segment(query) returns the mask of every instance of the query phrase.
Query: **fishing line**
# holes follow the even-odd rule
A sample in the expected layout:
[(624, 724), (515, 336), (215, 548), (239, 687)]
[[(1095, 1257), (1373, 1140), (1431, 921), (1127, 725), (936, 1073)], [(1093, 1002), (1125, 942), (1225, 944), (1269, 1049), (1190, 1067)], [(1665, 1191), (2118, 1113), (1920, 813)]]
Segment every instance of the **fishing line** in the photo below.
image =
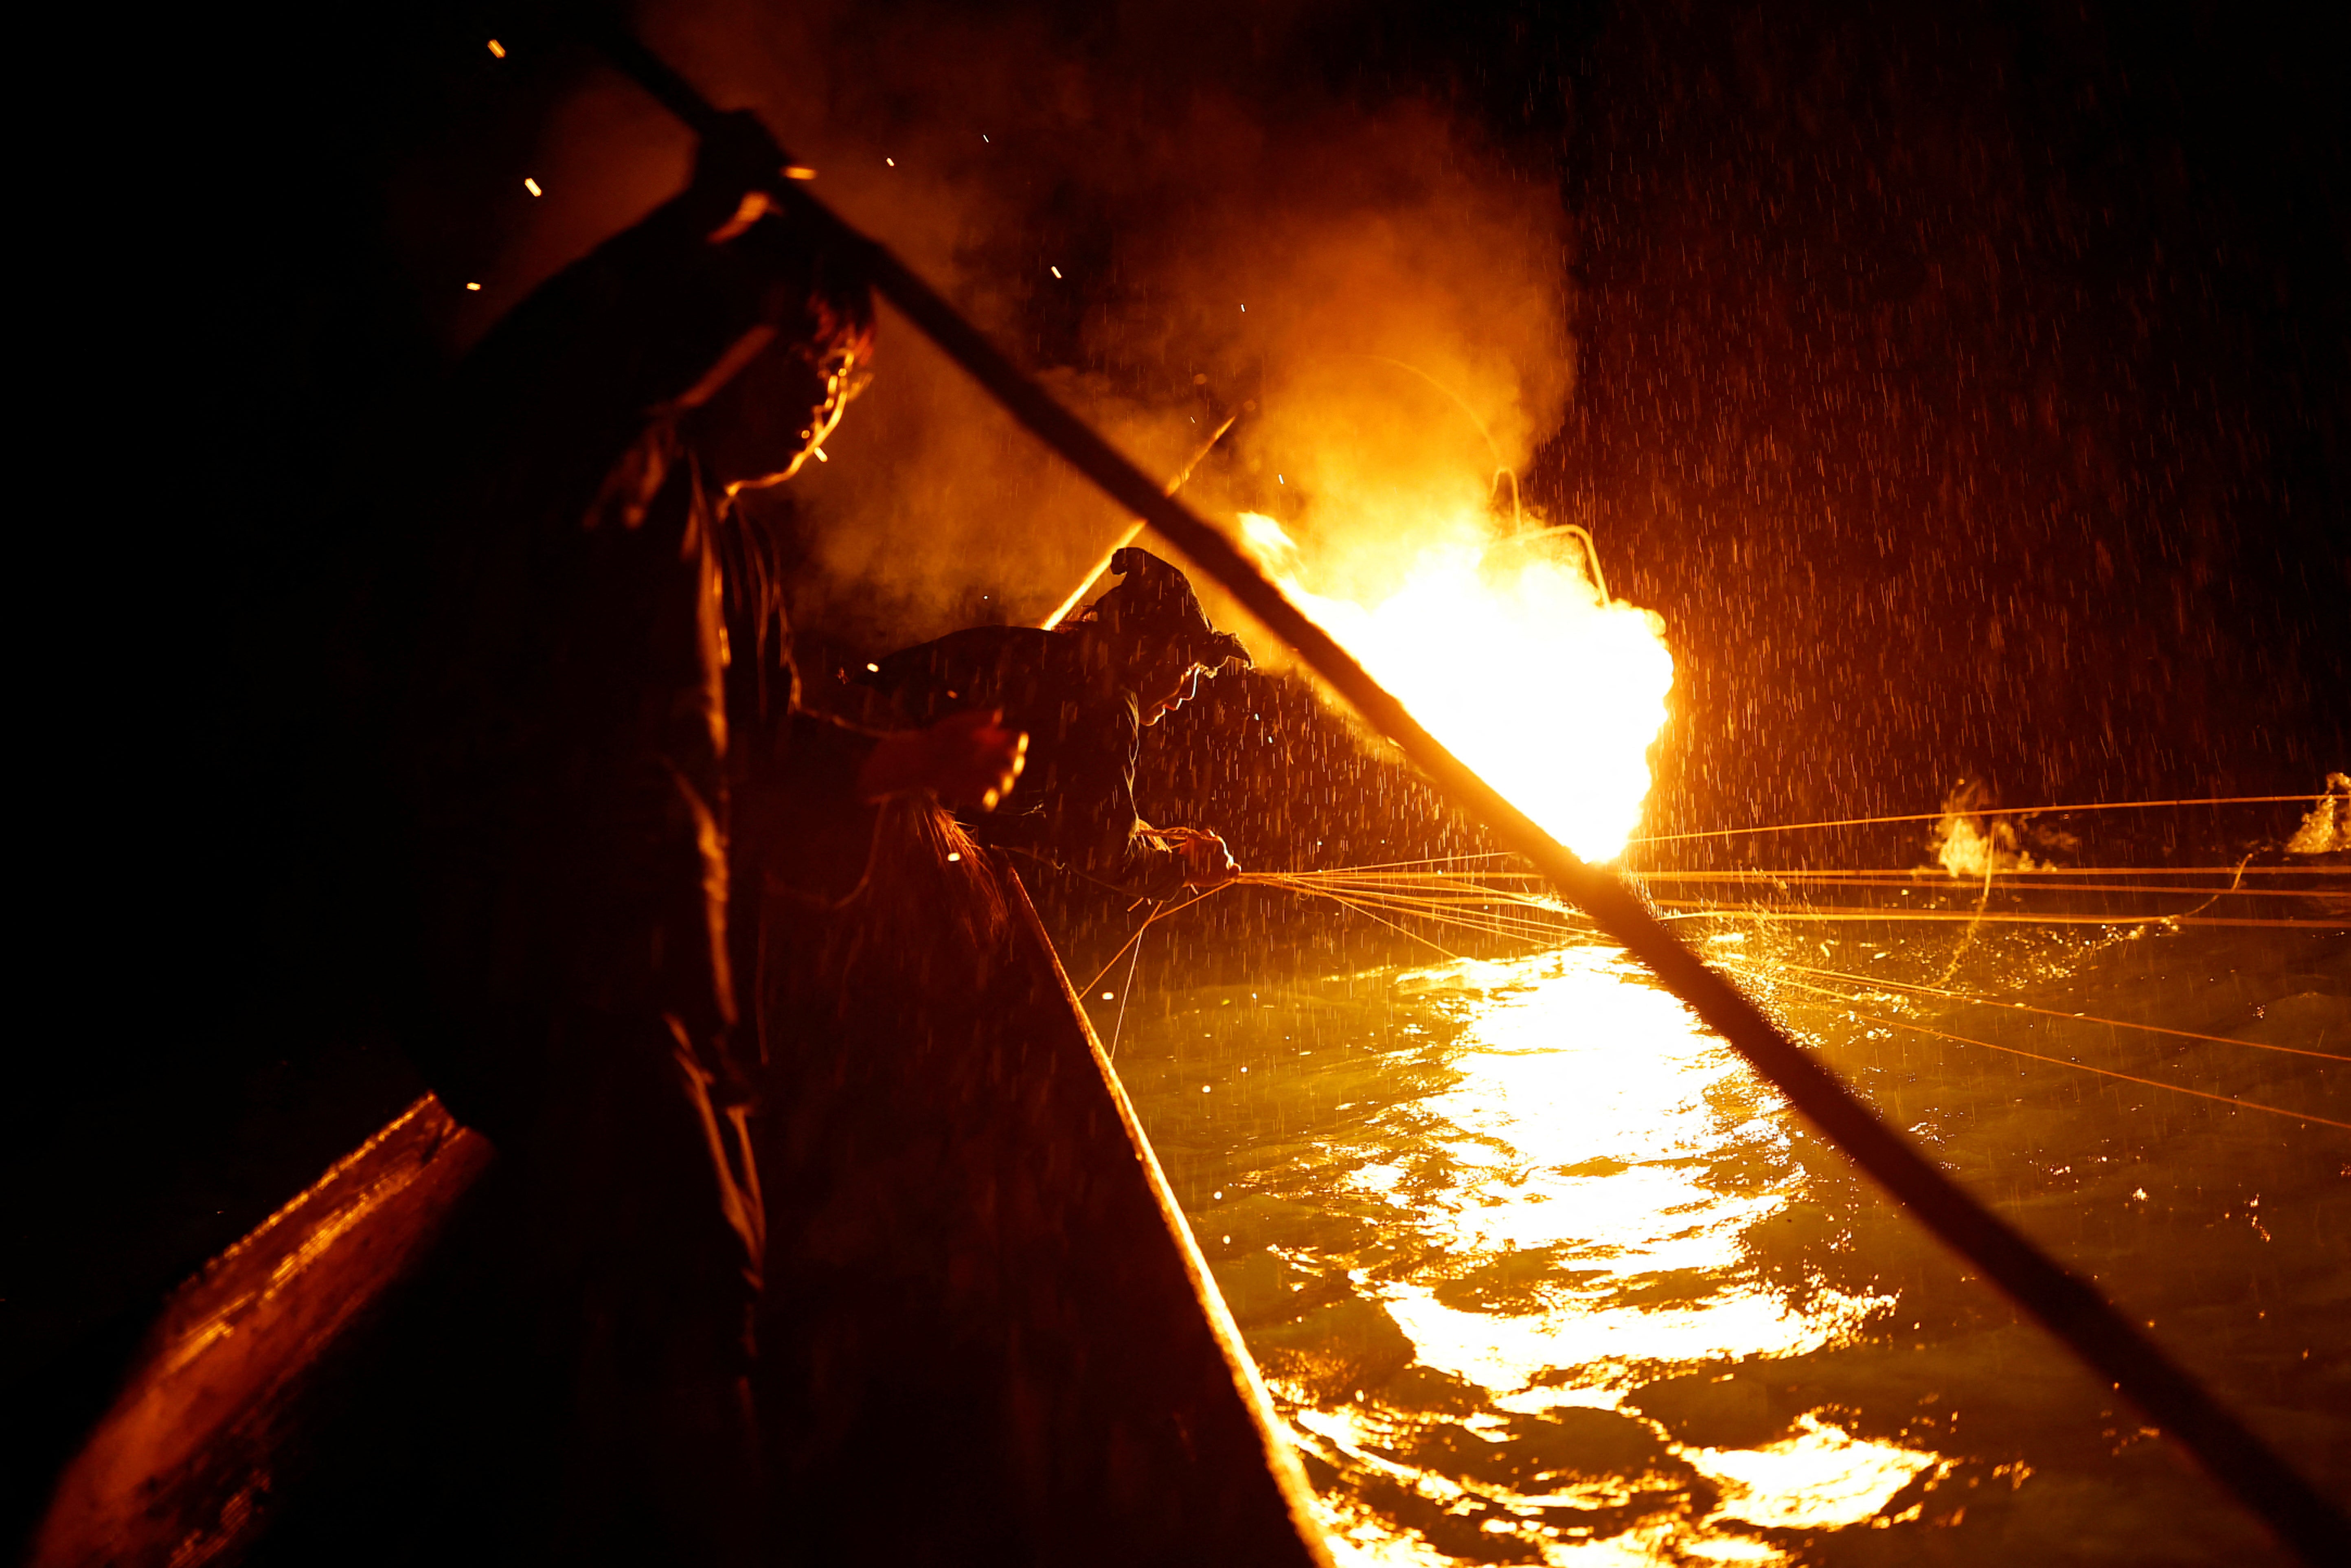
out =
[[(1243, 879), (1303, 894), (1329, 898), (1368, 914), (1368, 906), (1384, 907), (1435, 922), (1469, 927), (1492, 935), (1549, 940), (1569, 923), (1565, 911), (1518, 895), (1469, 884), (1453, 884), (1442, 897), (1403, 894), (1381, 883), (1364, 883), (1318, 874), (1259, 873)], [(1540, 910), (1561, 922), (1555, 925), (1525, 917), (1495, 913), (1487, 907), (1499, 901)]]
[(2351, 1056), (2307, 1049), (2214, 1035), (2144, 1023), (2063, 1011), (1917, 984), (1818, 967), (1774, 958), (1771, 967), (1830, 978), (1870, 988), (1939, 997), (1970, 1005), (1998, 1008), (2086, 1024), (2128, 1029), (2179, 1038), (2351, 1063)]
[(1361, 894), (1303, 888), (1293, 891), (1329, 899), (1364, 913), (1382, 908), (1437, 924), (1474, 930), (1489, 936), (1515, 936), (1536, 941), (1549, 940), (1562, 934), (1561, 929), (1497, 915), (1482, 917), (1447, 912), (1440, 906), (1423, 906), (1411, 901), (1373, 899)]
[(1321, 877), (1281, 883), (1306, 892), (1320, 888), (1337, 888), (1382, 897), (1442, 905), (1483, 906), (1502, 904), (1563, 914), (1568, 912), (1541, 895), (1443, 878), (1412, 881), (1396, 878)]
[[(1657, 909), (1677, 912), (1669, 917), (1773, 918), (1804, 920), (2118, 925), (2158, 925), (2291, 929), (2339, 930), (2341, 923), (2282, 916), (2202, 916), (2196, 910), (2086, 914), (1923, 909), (1866, 905), (1786, 909), (1725, 904), (1713, 899), (1652, 899)], [(1327, 888), (1344, 888), (1359, 897), (1375, 898), (1398, 907), (1442, 908), (1505, 902), (1572, 920), (1572, 915), (1550, 901), (1496, 887), (1434, 876), (1420, 883), (1433, 891), (1416, 894), (1403, 878), (1351, 879), (1339, 873), (1250, 874), (1242, 879), (1262, 885), (1292, 886), (1294, 891), (1321, 894)], [(2224, 893), (2241, 891), (2245, 896), (2295, 896), (2299, 890), (2271, 891), (2193, 888), (2129, 888), (2054, 884), (2047, 891), (2090, 891), (2115, 894), (2206, 895), (2204, 908)], [(1840, 885), (1881, 885), (1934, 893), (1939, 884), (1890, 883)]]
[[(1892, 879), (1889, 884), (1919, 885), (1919, 879), (1939, 868), (1912, 866), (1894, 867), (1809, 869), (1650, 870), (1636, 873), (1644, 882), (1832, 881), (1876, 878)], [(2054, 875), (2091, 875), (2118, 877), (2152, 877), (2205, 875), (2351, 877), (2351, 866), (2228, 866), (2130, 867), (2046, 865), (2006, 870), (2001, 875), (2011, 878), (2038, 878)], [(1496, 873), (1487, 874), (1534, 877), (1536, 873)]]
[(1113, 1032), (1104, 1053), (1113, 1061), (1123, 1029), (1123, 1017), (1131, 996), (1139, 963), (1142, 937), (1151, 922), (1148, 916), (1130, 945), (1133, 950), (1128, 974), (1120, 990), (1118, 1013), (1114, 1020)]
[[(2006, 880), (2018, 873), (2002, 873), (2001, 890), (2013, 893), (2067, 893), (2185, 897), (2205, 896), (2209, 902), (2223, 897), (2275, 898), (2340, 896), (2337, 890), (2286, 888), (2132, 885), (2109, 883), (2046, 883), (2022, 885)], [(1802, 877), (1758, 873), (1753, 882), (1813, 882), (1843, 888), (1876, 888), (1922, 892), (1952, 891), (1952, 884), (1939, 880), (1928, 881), (1914, 877), (1814, 874)], [(1653, 877), (1644, 873), (1641, 881), (1670, 881), (1680, 883), (1734, 882), (1731, 876), (1712, 877), (1698, 873), (1671, 877)]]
[(1944, 811), (1870, 817), (1654, 835), (1627, 840), (1627, 847), (1641, 845), (1768, 833), (1918, 821), (1938, 821), (1952, 816), (2007, 817), (2047, 813), (2290, 802), (2314, 804), (2326, 797), (2306, 794), (2252, 797), (2234, 797), (2051, 805), (2020, 808), (1993, 808), (1964, 812)]
[[(2023, 1058), (2243, 1108), (2255, 1110), (2351, 1132), (2351, 1123), (2192, 1088), (1959, 1035), (1901, 1019), (1889, 1018), (1848, 1009), (1850, 1017)], [(1776, 982), (1824, 996), (1850, 1004), (1863, 998), (1825, 988), (1791, 979)], [(1736, 967), (1768, 980), (1770, 972), (1751, 966), (1732, 965)]]
[(1221, 883), (1207, 889), (1180, 904), (1171, 906), (1164, 903), (1156, 904), (1133, 934), (1081, 991), (1081, 995), (1090, 994), (1118, 959), (1125, 956), (1129, 947), (1135, 946), (1151, 925), (1157, 920), (1181, 912), (1230, 883)]
[(1989, 914), (1979, 916), (1963, 911), (1933, 911), (1854, 907), (1795, 910), (1742, 909), (1694, 901), (1656, 901), (1666, 919), (1759, 919), (1830, 923), (1956, 923), (1980, 920), (1985, 923), (2054, 925), (2217, 927), (2341, 932), (2346, 928), (2341, 921), (2174, 915), (2138, 915)]
[[(2262, 929), (2338, 930), (2335, 923), (2283, 917), (2205, 916), (2199, 913), (2225, 894), (2275, 897), (2309, 896), (2308, 890), (2098, 885), (2049, 883), (2025, 888), (1992, 878), (1970, 911), (1837, 905), (1792, 909), (1723, 904), (1713, 900), (1658, 899), (1652, 902), (1670, 918), (1966, 924), (1966, 939), (1939, 979), (1948, 983), (1980, 925), (2230, 926)], [(1532, 874), (1492, 867), (1459, 872), (1416, 871), (1405, 868), (1468, 860), (1472, 856), (1431, 859), (1309, 872), (1243, 873), (1237, 881), (1331, 900), (1370, 918), (1374, 909), (1503, 938), (1541, 942), (1583, 926), (1556, 900), (1497, 883), (1535, 882)], [(1989, 892), (2001, 884), (2019, 892), (2095, 892), (2115, 895), (2201, 896), (2204, 902), (2187, 911), (2101, 914), (1989, 912)], [(1909, 876), (1886, 876), (1865, 882), (1858, 873), (1823, 873), (1813, 879), (1839, 887), (1885, 886), (1933, 893), (1943, 887)], [(1773, 873), (1722, 873), (1726, 880), (1804, 881)], [(1707, 873), (1674, 873), (1664, 881), (1704, 882)], [(2252, 868), (2193, 868), (2216, 875)], [(1379, 922), (1426, 941), (1391, 919)], [(1531, 913), (1522, 915), (1494, 908), (1498, 904)]]
[[(2345, 875), (2345, 867), (2252, 867), (2249, 859), (2234, 866), (2074, 868), (2072, 874), (2140, 878), (2228, 874), (2229, 887), (2137, 885), (2044, 880), (2066, 868), (2045, 867), (1989, 873), (1972, 911), (1837, 905), (1792, 909), (1727, 904), (1709, 899), (1652, 899), (1666, 919), (1709, 918), (1814, 922), (1965, 923), (1969, 930), (1938, 981), (1949, 982), (1980, 925), (2213, 926), (2297, 930), (2338, 930), (2336, 923), (2279, 917), (2203, 916), (2200, 913), (2222, 897), (2327, 897), (2321, 890), (2247, 888), (2240, 885), (2247, 875)], [(1520, 890), (1527, 884), (1549, 886), (1538, 874), (1491, 863), (1514, 858), (1507, 852), (1484, 852), (1304, 871), (1242, 873), (1219, 886), (1252, 884), (1328, 900), (1452, 958), (1459, 956), (1386, 915), (1477, 932), (1493, 938), (1539, 943), (1590, 928), (1553, 897)], [(1932, 894), (1955, 890), (1940, 880), (1923, 880), (1917, 868), (1887, 867), (1786, 871), (1745, 868), (1720, 872), (1664, 871), (1641, 873), (1643, 883), (1794, 886), (1809, 883), (1850, 889), (1881, 888)], [(1988, 897), (1996, 887), (2011, 892), (2203, 898), (2189, 911), (2114, 914), (1989, 912)], [(1158, 904), (1084, 989), (1090, 995), (1120, 959), (1129, 956), (1152, 922), (1177, 913), (1207, 894), (1204, 892), (1178, 904)], [(2294, 800), (2298, 797), (2233, 798), (2250, 800)]]
[[(1410, 913), (1431, 923), (1467, 927), (1497, 936), (1549, 937), (1558, 930), (1505, 915), (1468, 916), (1459, 905), (1491, 901), (1533, 903), (1507, 892), (1431, 873), (1357, 878), (1344, 869), (1313, 873), (1245, 873), (1235, 881), (1327, 899), (1453, 959), (1461, 956), (1380, 914), (1380, 908)], [(1765, 965), (1731, 961), (1729, 966), (1770, 983), (1785, 985), (1851, 1004), (1862, 997), (1787, 977), (1809, 974), (1885, 994), (1911, 994), (2100, 1026), (2335, 1061), (2351, 1061), (2351, 1057), (2304, 1048), (2255, 1041), (2043, 1008), (1928, 985), (1889, 980), (1775, 959)], [(1773, 910), (1713, 910), (1681, 918), (1717, 916), (1758, 919), (1898, 919), (1966, 923), (1970, 931), (1986, 921), (2030, 924), (2178, 925), (2338, 929), (2325, 922), (2157, 916), (2136, 920), (2089, 916), (1987, 915), (1980, 911), (1777, 911)], [(1939, 1030), (1913, 1021), (1855, 1011), (1854, 1017), (2043, 1062), (2315, 1124), (2351, 1130), (2348, 1123)], [(1394, 890), (1395, 882), (1436, 883), (1444, 896), (1416, 896)], [(2178, 889), (2189, 894), (2216, 890)]]
[[(1280, 874), (1311, 876), (1371, 870), (1381, 870), (1424, 865), (1457, 863), (1477, 861), (1517, 858), (1512, 851), (1479, 852), (1381, 862), (1373, 862), (1351, 867), (1331, 868), (1327, 871), (1292, 873)], [(1506, 874), (1534, 876), (1535, 873)]]
[(1420, 891), (1390, 880), (1332, 878), (1305, 879), (1267, 879), (1267, 883), (1305, 893), (1337, 890), (1384, 902), (1438, 908), (1487, 909), (1499, 903), (1565, 919), (1573, 913), (1544, 898), (1473, 884), (1437, 883)]
[(1389, 927), (1453, 960), (1461, 961), (1462, 956), (1452, 952), (1440, 945), (1380, 915), (1369, 909), (1361, 907), (1335, 894), (1322, 894), (1364, 916)]

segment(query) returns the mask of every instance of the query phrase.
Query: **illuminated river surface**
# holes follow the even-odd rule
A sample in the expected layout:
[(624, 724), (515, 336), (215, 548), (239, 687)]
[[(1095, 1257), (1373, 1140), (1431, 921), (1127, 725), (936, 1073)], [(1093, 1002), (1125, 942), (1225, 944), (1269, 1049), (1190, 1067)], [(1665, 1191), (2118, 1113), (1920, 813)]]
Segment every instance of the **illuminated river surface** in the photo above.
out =
[[(1117, 1064), (1304, 1458), (1345, 1563), (2205, 1563), (2283, 1561), (2261, 1531), (2116, 1401), (1852, 1173), (1682, 1007), (1608, 947), (1573, 946), (1508, 961), (1373, 970), (1289, 988), (1169, 990), (1146, 967), (1121, 1032)], [(1750, 964), (1775, 1011), (1962, 1179), (2124, 1304), (2334, 1496), (2351, 1496), (2351, 1132), (1996, 1052), (1992, 1044), (2351, 1123), (2351, 1066), (2261, 1045), (2351, 1054), (2351, 938), (2337, 931), (2013, 926), (1974, 940), (1951, 979), (1952, 936), (1847, 925), (1711, 938), (1714, 957)], [(1824, 973), (1908, 980), (2011, 1004), (1827, 996)], [(2073, 1014), (2223, 1038), (2151, 1033)]]

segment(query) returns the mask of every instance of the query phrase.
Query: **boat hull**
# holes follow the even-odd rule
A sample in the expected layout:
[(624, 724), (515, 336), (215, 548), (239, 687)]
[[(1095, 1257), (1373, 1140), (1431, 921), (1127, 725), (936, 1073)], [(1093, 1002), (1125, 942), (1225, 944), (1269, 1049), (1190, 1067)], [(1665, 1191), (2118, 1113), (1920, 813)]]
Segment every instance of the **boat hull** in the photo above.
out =
[[(877, 910), (804, 913), (784, 944), (807, 960), (770, 988), (778, 1039), (761, 1141), (770, 1240), (757, 1400), (775, 1508), (769, 1556), (786, 1562), (1327, 1564), (1302, 1475), (1164, 1176), (1016, 875), (975, 849), (953, 865), (907, 845), (929, 883), (884, 888)], [(428, 1097), (177, 1292), (111, 1410), (63, 1477), (31, 1560), (39, 1564), (536, 1560), (550, 1538), (543, 1500), (559, 1497), (560, 1402), (517, 1391), (499, 1296), (516, 1214), (488, 1147)]]

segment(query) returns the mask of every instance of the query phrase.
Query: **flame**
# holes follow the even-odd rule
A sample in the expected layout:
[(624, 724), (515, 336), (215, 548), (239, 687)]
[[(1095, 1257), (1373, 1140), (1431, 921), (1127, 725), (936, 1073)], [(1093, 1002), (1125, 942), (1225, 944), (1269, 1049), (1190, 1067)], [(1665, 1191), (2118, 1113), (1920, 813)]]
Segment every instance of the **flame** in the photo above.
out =
[(1394, 589), (1370, 604), (1319, 593), (1301, 580), (1307, 571), (1300, 548), (1272, 517), (1244, 512), (1239, 519), (1245, 545), (1297, 604), (1338, 639), (1445, 744), (1546, 830), (1588, 861), (1617, 856), (1635, 829), (1652, 780), (1646, 754), (1665, 722), (1674, 668), (1658, 615), (1606, 595), (1587, 568), (1576, 530), (1552, 529), (1496, 542), (1483, 527), (1464, 527), (1416, 551)]

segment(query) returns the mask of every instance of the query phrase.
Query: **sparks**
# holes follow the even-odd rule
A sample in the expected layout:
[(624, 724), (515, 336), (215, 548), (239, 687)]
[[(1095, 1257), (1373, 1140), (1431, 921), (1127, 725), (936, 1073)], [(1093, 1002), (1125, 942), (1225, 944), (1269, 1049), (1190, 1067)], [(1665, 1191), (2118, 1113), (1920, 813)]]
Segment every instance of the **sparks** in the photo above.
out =
[(1056, 266), (1048, 267), (1056, 279), (1061, 278), (1062, 275), (1061, 269)]
[(477, 292), (481, 290), (482, 287), (478, 282), (469, 281), (464, 286), (467, 291)]
[(501, 59), (507, 57), (507, 50), (499, 40), (492, 38), (487, 41), (487, 48), (494, 57)]
[(812, 454), (820, 463), (829, 463), (829, 456), (820, 445), (811, 449)]
[(536, 198), (543, 194), (542, 189), (535, 178), (526, 177), (523, 183), (529, 194)]

